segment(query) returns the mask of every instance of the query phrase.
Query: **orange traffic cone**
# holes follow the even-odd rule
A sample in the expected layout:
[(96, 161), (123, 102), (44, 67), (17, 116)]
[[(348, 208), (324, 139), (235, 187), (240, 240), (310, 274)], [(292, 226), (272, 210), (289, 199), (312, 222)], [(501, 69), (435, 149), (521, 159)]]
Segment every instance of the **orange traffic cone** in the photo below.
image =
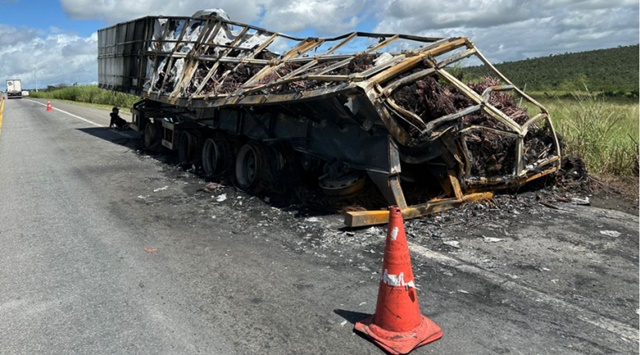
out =
[(50, 100), (49, 102), (48, 100), (47, 105), (46, 111), (51, 111), (53, 110), (51, 104)]
[(391, 206), (383, 264), (382, 277), (380, 282), (375, 314), (355, 324), (355, 330), (360, 331), (370, 338), (379, 346), (391, 354), (406, 354), (418, 347), (442, 338), (442, 332), (439, 326), (425, 316), (421, 315), (418, 302), (412, 269), (409, 250), (406, 238), (401, 211), (398, 206)]

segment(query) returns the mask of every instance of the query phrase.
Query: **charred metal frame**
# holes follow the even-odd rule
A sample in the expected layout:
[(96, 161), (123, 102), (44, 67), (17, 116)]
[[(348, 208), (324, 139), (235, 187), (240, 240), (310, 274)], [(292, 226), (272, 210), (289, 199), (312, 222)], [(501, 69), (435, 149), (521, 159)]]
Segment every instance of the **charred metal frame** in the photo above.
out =
[[(343, 103), (337, 117), (310, 117), (310, 126), (328, 118), (339, 126), (356, 127), (364, 132), (378, 132), (373, 135), (386, 147), (375, 154), (386, 154), (387, 167), (370, 167), (365, 160), (350, 163), (366, 171), (390, 204), (401, 206), (404, 218), (413, 218), (490, 197), (495, 189), (516, 186), (559, 170), (560, 147), (548, 110), (514, 85), (487, 60), (467, 38), (433, 38), (396, 34), (382, 34), (355, 32), (332, 38), (299, 38), (212, 16), (202, 18), (184, 17), (147, 17), (109, 27), (98, 32), (99, 52), (99, 83), (102, 88), (131, 93), (162, 104), (184, 109), (201, 116), (215, 116), (210, 112), (228, 109), (244, 112), (252, 107), (266, 107), (285, 111), (304, 105), (312, 110), (319, 105)], [(445, 151), (441, 157), (452, 167), (444, 184), (449, 197), (431, 200), (423, 204), (408, 206), (401, 185), (401, 160), (398, 146), (415, 146), (415, 131), (419, 132), (421, 142), (439, 142)], [(418, 115), (400, 106), (393, 98), (395, 91), (431, 76), (445, 82), (470, 99), (473, 105), (457, 112), (426, 122)], [(515, 139), (515, 167), (512, 173), (504, 176), (480, 177), (471, 175), (468, 149), (463, 137), (478, 130)], [(468, 57), (475, 57), (506, 85), (489, 88), (480, 95), (445, 69)], [(492, 92), (511, 91), (541, 111), (521, 125), (490, 103)], [(553, 154), (530, 164), (523, 159), (525, 140), (531, 126), (544, 122), (553, 136)], [(388, 211), (348, 212), (344, 222), (350, 226), (386, 223)], [(386, 59), (369, 68), (344, 74), (331, 73), (347, 66), (360, 56), (387, 53)], [(500, 123), (505, 129), (480, 125), (461, 127), (457, 124), (466, 115), (480, 113)], [(273, 59), (259, 59), (260, 54), (281, 42), (292, 42), (290, 46)], [(242, 83), (233, 83), (233, 74), (247, 67), (260, 68)], [(311, 89), (281, 92), (278, 88), (299, 83), (316, 83)], [(312, 154), (322, 154), (306, 144), (293, 144), (295, 149)], [(355, 51), (346, 51), (357, 42), (364, 42), (368, 47)], [(304, 136), (287, 138), (308, 141), (310, 132)], [(220, 88), (234, 84), (232, 91), (225, 92)], [(203, 118), (199, 124), (215, 128)], [(414, 44), (413, 48), (400, 47), (408, 42)], [(197, 122), (191, 116), (184, 121)], [(379, 134), (381, 127), (389, 134)], [(170, 128), (181, 124), (179, 119)]]

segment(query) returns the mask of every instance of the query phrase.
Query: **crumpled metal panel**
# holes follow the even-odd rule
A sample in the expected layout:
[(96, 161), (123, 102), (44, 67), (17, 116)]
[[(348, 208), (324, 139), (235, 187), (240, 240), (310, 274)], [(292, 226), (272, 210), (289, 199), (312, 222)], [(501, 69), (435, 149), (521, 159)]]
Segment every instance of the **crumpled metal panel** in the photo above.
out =
[[(327, 97), (340, 97), (344, 104), (335, 109), (336, 117), (357, 123), (366, 132), (374, 126), (384, 126), (400, 150), (400, 160), (407, 162), (417, 160), (402, 151), (433, 147), (437, 141), (442, 152), (440, 158), (453, 169), (455, 192), (452, 196), (458, 204), (464, 193), (479, 192), (517, 185), (555, 171), (559, 168), (560, 149), (549, 113), (543, 106), (518, 88), (492, 66), (467, 38), (433, 38), (396, 34), (351, 33), (331, 38), (298, 38), (229, 20), (214, 14), (210, 16), (186, 17), (146, 17), (98, 31), (99, 53), (99, 82), (101, 87), (131, 93), (150, 99), (192, 109), (200, 109), (265, 105), (286, 107), (308, 101), (309, 108), (326, 101)], [(471, 57), (488, 68), (498, 82), (479, 91), (462, 82), (449, 69), (459, 70), (458, 63)], [(506, 111), (501, 106), (506, 94), (517, 96), (529, 108)], [(455, 105), (441, 104), (441, 110), (425, 110), (423, 101), (443, 101), (447, 96), (455, 98)], [(323, 117), (314, 116), (314, 110), (310, 109), (306, 119), (321, 121)], [(389, 184), (394, 191), (395, 180), (389, 175)], [(395, 202), (404, 201), (401, 190)], [(390, 175), (401, 174), (399, 166)]]

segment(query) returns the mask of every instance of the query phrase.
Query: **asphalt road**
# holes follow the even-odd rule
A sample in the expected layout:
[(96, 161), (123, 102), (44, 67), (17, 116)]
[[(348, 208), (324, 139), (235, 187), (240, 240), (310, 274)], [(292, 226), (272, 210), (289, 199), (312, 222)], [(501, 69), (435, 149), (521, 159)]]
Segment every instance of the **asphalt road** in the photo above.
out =
[[(206, 182), (191, 174), (130, 148), (135, 134), (107, 129), (108, 111), (54, 102), (54, 111), (46, 112), (44, 103), (24, 99), (6, 101), (0, 138), (0, 354), (379, 354), (383, 351), (352, 331), (353, 323), (374, 312), (384, 243), (384, 227), (352, 231), (340, 230), (340, 216), (300, 217), (295, 208), (280, 208), (225, 185), (212, 194), (201, 190)], [(410, 242), (421, 310), (444, 330), (444, 338), (413, 351), (419, 354), (638, 354), (638, 216), (597, 209), (583, 209), (580, 214), (547, 215), (543, 222), (528, 214), (531, 223), (509, 225), (517, 234), (508, 245), (465, 240), (470, 247), (459, 250), (435, 250), (415, 236)], [(534, 264), (535, 259), (547, 262), (529, 274), (511, 265)], [(590, 238), (589, 233), (615, 229), (619, 236)]]

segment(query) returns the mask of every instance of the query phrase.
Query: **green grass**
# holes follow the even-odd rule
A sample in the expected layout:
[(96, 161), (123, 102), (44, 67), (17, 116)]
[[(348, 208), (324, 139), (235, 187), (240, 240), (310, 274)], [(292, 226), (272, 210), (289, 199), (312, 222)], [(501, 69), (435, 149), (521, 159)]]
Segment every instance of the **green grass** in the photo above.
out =
[(95, 85), (89, 85), (87, 86), (72, 86), (48, 91), (30, 92), (30, 96), (38, 98), (43, 98), (63, 100), (108, 106), (115, 106), (126, 109), (130, 109), (134, 103), (141, 99), (134, 95), (102, 89)]
[(637, 99), (620, 97), (610, 97), (585, 90), (580, 92), (575, 92), (570, 95), (547, 95), (537, 98), (549, 111), (557, 131), (566, 145), (563, 154), (568, 155), (575, 155), (583, 158), (590, 173), (596, 175), (638, 176), (638, 157), (639, 117), (638, 103)]

